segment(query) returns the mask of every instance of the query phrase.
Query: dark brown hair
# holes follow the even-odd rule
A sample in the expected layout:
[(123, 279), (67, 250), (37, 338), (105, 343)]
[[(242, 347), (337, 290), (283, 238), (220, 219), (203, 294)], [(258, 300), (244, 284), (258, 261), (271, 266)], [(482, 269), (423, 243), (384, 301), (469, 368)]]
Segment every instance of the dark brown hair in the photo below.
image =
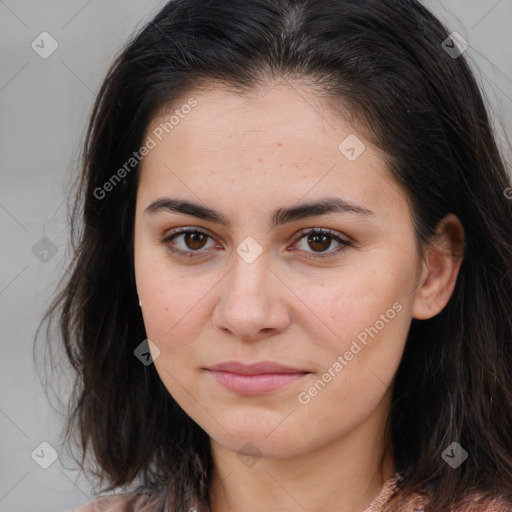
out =
[[(512, 493), (512, 204), (505, 194), (510, 182), (479, 87), (463, 54), (456, 58), (442, 47), (450, 32), (417, 0), (178, 0), (168, 2), (126, 45), (112, 64), (97, 96), (84, 144), (82, 173), (77, 181), (71, 220), (73, 257), (59, 292), (43, 320), (49, 329), (58, 320), (59, 338), (76, 376), (65, 432), (66, 439), (78, 441), (81, 448), (81, 467), (85, 467), (86, 453), (92, 454), (92, 471), (109, 490), (139, 481), (138, 491), (154, 498), (155, 510), (187, 511), (193, 499), (207, 508), (212, 463), (207, 434), (177, 404), (161, 382), (153, 365), (145, 366), (134, 356), (134, 350), (146, 337), (135, 286), (133, 258), (134, 207), (137, 190), (137, 166), (106, 194), (97, 193), (143, 144), (143, 133), (156, 112), (199, 88), (219, 82), (242, 94), (278, 78), (313, 85), (343, 116), (353, 121), (386, 156), (390, 173), (403, 188), (410, 204), (419, 249), (427, 247), (441, 218), (452, 212), (463, 224), (466, 239), (464, 257), (453, 295), (443, 311), (429, 320), (413, 320), (395, 382), (389, 426), (400, 490), (388, 510), (398, 510), (400, 499), (417, 490), (431, 499), (431, 512), (446, 511), (473, 491), (509, 500)], [(442, 451), (455, 440), (468, 452), (468, 459), (455, 470), (442, 459)]]

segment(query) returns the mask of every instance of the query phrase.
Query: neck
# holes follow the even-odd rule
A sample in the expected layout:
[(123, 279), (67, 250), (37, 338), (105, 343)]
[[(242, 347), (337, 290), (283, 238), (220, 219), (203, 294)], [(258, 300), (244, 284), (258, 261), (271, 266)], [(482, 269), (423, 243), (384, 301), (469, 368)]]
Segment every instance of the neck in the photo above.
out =
[(263, 457), (248, 468), (241, 463), (238, 454), (211, 440), (212, 455), (214, 463), (210, 496), (211, 512), (266, 512), (271, 509), (283, 512), (364, 512), (381, 489), (384, 483), (394, 472), (394, 458), (389, 448), (390, 443), (384, 434), (385, 420), (390, 401), (384, 400), (367, 420), (342, 436), (316, 449), (281, 459)]

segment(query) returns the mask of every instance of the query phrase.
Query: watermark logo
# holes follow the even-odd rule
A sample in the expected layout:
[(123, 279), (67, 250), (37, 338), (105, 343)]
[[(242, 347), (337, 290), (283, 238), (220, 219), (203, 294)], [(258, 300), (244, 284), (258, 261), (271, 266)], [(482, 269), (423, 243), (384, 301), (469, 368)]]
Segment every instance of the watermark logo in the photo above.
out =
[(241, 451), (252, 453), (250, 455), (246, 455), (239, 452), (237, 452), (237, 455), (241, 461), (246, 467), (251, 468), (262, 458), (262, 454), (258, 447), (251, 443), (252, 442), (248, 442), (243, 445)]
[(349, 161), (354, 161), (366, 150), (366, 146), (356, 135), (352, 134), (347, 137), (339, 144), (338, 149)]
[(237, 247), (236, 251), (239, 255), (245, 261), (249, 264), (255, 261), (263, 251), (261, 246), (254, 238), (249, 236), (244, 239)]
[(442, 43), (442, 48), (454, 59), (456, 59), (462, 54), (466, 51), (469, 45), (465, 39), (457, 32), (452, 32)]
[(48, 32), (44, 31), (36, 37), (31, 43), (31, 47), (42, 59), (46, 59), (50, 57), (57, 49), (59, 44)]
[(457, 442), (453, 442), (444, 450), (441, 456), (452, 468), (456, 469), (468, 458), (468, 454)]
[(31, 457), (42, 469), (46, 469), (52, 465), (58, 458), (58, 454), (56, 450), (47, 442), (43, 441), (31, 452)]
[(148, 366), (154, 362), (160, 355), (160, 350), (157, 345), (150, 340), (146, 339), (136, 347), (134, 351), (134, 355), (146, 366)]
[(32, 253), (43, 263), (47, 262), (54, 257), (58, 250), (57, 246), (49, 239), (46, 237), (42, 237), (32, 248)]

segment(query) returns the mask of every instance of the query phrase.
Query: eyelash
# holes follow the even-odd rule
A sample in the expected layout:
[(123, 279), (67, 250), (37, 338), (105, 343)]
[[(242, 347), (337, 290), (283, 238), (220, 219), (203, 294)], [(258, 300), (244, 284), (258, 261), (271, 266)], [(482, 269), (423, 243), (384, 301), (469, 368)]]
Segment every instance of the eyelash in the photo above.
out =
[[(320, 259), (332, 257), (354, 245), (349, 241), (339, 237), (334, 231), (324, 228), (307, 228), (299, 231), (295, 240), (294, 245), (307, 235), (315, 234), (316, 235), (327, 235), (342, 245), (340, 247), (333, 251), (321, 253), (311, 253), (315, 256), (306, 256), (306, 258), (313, 259)], [(195, 255), (201, 251), (184, 251), (173, 246), (170, 243), (172, 239), (180, 235), (188, 233), (197, 233), (202, 234), (210, 238), (212, 238), (209, 234), (202, 230), (194, 227), (178, 228), (159, 241), (172, 253), (182, 257), (194, 258), (202, 256), (197, 256)]]

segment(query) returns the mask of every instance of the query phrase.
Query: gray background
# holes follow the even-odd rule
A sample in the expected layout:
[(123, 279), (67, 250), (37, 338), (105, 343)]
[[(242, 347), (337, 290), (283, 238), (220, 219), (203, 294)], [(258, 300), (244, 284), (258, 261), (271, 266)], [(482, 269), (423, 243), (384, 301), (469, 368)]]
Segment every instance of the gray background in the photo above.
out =
[[(78, 155), (89, 112), (109, 63), (128, 36), (152, 17), (165, 2), (154, 0), (43, 0), (0, 0), (0, 46), (2, 53), (0, 72), (0, 228), (1, 232), (0, 287), (0, 335), (2, 354), (0, 362), (0, 512), (15, 511), (61, 512), (92, 500), (91, 485), (62, 453), (57, 443), (61, 421), (49, 404), (34, 367), (32, 356), (33, 336), (45, 306), (68, 260), (66, 194), (70, 178), (76, 171)], [(470, 43), (466, 54), (476, 71), (477, 78), (485, 90), (501, 137), (512, 132), (512, 0), (424, 1), (452, 30), (460, 33)], [(47, 469), (41, 468), (30, 455), (44, 441), (57, 448), (60, 457)], [(41, 58), (30, 45), (42, 31), (49, 32), (58, 44), (57, 50), (47, 59)], [(51, 241), (45, 254), (37, 243), (44, 237)], [(62, 375), (62, 400), (66, 403), (68, 388)], [(48, 449), (39, 450), (40, 460), (47, 460)], [(511, 160), (512, 155), (507, 148), (507, 158)]]

